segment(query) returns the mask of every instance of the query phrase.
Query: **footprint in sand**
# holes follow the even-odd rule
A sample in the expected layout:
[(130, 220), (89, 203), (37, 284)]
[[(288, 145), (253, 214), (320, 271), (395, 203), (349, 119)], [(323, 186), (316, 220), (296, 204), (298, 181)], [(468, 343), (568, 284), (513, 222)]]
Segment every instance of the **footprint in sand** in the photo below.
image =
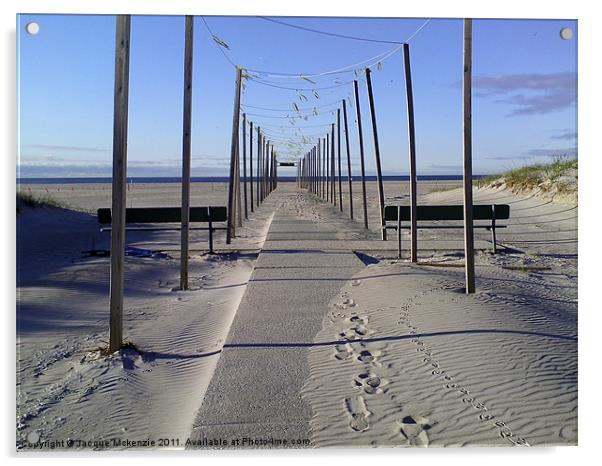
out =
[(368, 329), (362, 325), (358, 325), (353, 327), (338, 334), (339, 337), (346, 340), (355, 340), (362, 337), (366, 336), (368, 333)]
[(351, 286), (355, 287), (359, 286), (361, 282), (359, 281), (361, 280), (356, 279), (351, 281)]
[(381, 365), (377, 362), (377, 356), (379, 356), (381, 352), (377, 351), (372, 352), (368, 350), (362, 350), (357, 357), (357, 358), (360, 362), (373, 364), (377, 365)]
[(354, 398), (345, 398), (345, 404), (347, 412), (351, 419), (349, 425), (352, 430), (359, 432), (366, 431), (369, 427), (368, 417), (371, 413), (367, 409), (365, 402), (362, 396), (358, 396)]
[(347, 309), (355, 306), (356, 305), (353, 299), (349, 297), (342, 297), (342, 298), (341, 302), (335, 303), (335, 307), (339, 309)]
[(343, 305), (348, 307), (353, 307), (356, 305), (354, 300), (350, 297), (346, 297), (342, 302)]
[(333, 323), (345, 317), (345, 315), (339, 312), (333, 311), (331, 311), (328, 315), (329, 318)]
[(348, 320), (353, 323), (359, 325), (366, 325), (368, 320), (367, 317), (362, 318), (356, 315), (354, 315)]
[(429, 446), (429, 437), (427, 432), (433, 425), (427, 417), (413, 415), (415, 416), (406, 416), (400, 422), (400, 434), (406, 439), (410, 445), (417, 446)]
[(370, 395), (379, 393), (383, 390), (379, 389), (383, 382), (377, 375), (365, 372), (357, 375), (354, 380), (356, 386), (362, 388), (365, 393)]
[(349, 348), (347, 344), (338, 344), (340, 345), (335, 345), (335, 352), (334, 357), (339, 360), (347, 360), (351, 358), (353, 353), (351, 349)]

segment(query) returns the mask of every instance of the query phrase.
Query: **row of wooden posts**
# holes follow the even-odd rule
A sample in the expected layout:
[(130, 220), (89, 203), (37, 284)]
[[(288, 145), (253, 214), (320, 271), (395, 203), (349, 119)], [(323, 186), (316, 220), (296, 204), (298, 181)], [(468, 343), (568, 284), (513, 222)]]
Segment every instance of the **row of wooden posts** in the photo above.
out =
[[(116, 20), (112, 190), (112, 215), (110, 272), (110, 327), (109, 352), (115, 352), (121, 348), (123, 340), (122, 325), (124, 298), (124, 264), (127, 176), (127, 154), (130, 30), (131, 19), (129, 15), (119, 15)], [(237, 66), (231, 142), (228, 195), (227, 244), (236, 236), (236, 227), (242, 225), (243, 207), (241, 192), (244, 197), (244, 217), (248, 218), (249, 204), (251, 213), (277, 186), (277, 155), (273, 146), (257, 126), (256, 179), (253, 178), (253, 123), (249, 122), (249, 135), (250, 193), (247, 189), (246, 153), (247, 127), (246, 115), (243, 114), (242, 136), (243, 175), (241, 191), (240, 156), (240, 103), (243, 69)], [(335, 123), (331, 124), (330, 133), (320, 139), (298, 164), (298, 184), (329, 200), (343, 211), (342, 186), (340, 108), (337, 112), (338, 183), (335, 183)], [(181, 263), (180, 287), (184, 290), (188, 289), (189, 228), (191, 153), (191, 131), (194, 16), (185, 16), (184, 86), (182, 162)], [(466, 292), (474, 293), (474, 256), (472, 214), (471, 82), (472, 20), (466, 19), (464, 25), (464, 77), (463, 81), (464, 165), (464, 219), (466, 270)], [(407, 97), (410, 164), (411, 224), (411, 260), (416, 262), (416, 168), (413, 105), (408, 44), (403, 44)], [(384, 193), (373, 94), (369, 67), (365, 70), (373, 132), (382, 236), (386, 240), (384, 214)], [(364, 224), (368, 228), (363, 138), (357, 80), (354, 84), (361, 166)], [(353, 219), (352, 180), (346, 103), (343, 99), (342, 106), (345, 129), (350, 215)]]
[[(256, 173), (254, 177), (253, 158), (253, 151), (254, 147), (253, 138), (254, 131), (253, 122), (247, 122), (246, 114), (243, 112), (242, 131), (242, 146), (243, 176), (241, 182), (240, 164), (240, 101), (242, 82), (242, 68), (237, 67), (236, 72), (231, 147), (230, 167), (228, 187), (228, 214), (226, 243), (230, 245), (232, 238), (236, 237), (236, 228), (242, 226), (242, 218), (248, 219), (249, 211), (254, 212), (255, 206), (259, 206), (265, 199), (277, 186), (277, 174), (278, 170), (277, 155), (274, 146), (261, 130), (260, 126), (256, 126), (257, 138), (256, 165)], [(249, 143), (249, 176), (247, 176), (247, 139)], [(250, 128), (248, 137), (246, 127)]]
[[(124, 271), (127, 177), (127, 149), (130, 37), (131, 15), (118, 15), (116, 19), (115, 54), (114, 110), (113, 145), (111, 255), (110, 292), (110, 328), (109, 351), (114, 352), (121, 348), (123, 340), (122, 324), (124, 300)], [(256, 177), (253, 173), (253, 122), (249, 123), (250, 129), (249, 138), (250, 192), (247, 185), (247, 128), (246, 115), (243, 114), (242, 137), (243, 178), (241, 184), (240, 161), (240, 134), (239, 129), (240, 101), (242, 78), (242, 69), (237, 67), (233, 119), (228, 193), (227, 244), (236, 236), (237, 226), (242, 226), (243, 206), (245, 219), (255, 210), (277, 186), (277, 155), (273, 145), (257, 127)], [(180, 285), (181, 290), (188, 290), (189, 274), (190, 187), (191, 179), (191, 134), (193, 55), (194, 16), (186, 16), (185, 23), (182, 166)]]
[[(330, 132), (322, 138), (318, 138), (315, 145), (300, 159), (297, 174), (298, 187), (307, 189), (314, 194), (331, 203), (343, 212), (343, 201), (341, 159), (341, 108), (338, 108), (336, 120), (336, 150), (335, 146), (335, 123), (331, 124)], [(463, 125), (464, 169), (463, 179), (464, 195), (464, 210), (466, 293), (473, 293), (475, 289), (474, 266), (474, 248), (472, 206), (472, 142), (471, 127), (472, 20), (466, 19), (464, 25)], [(409, 151), (410, 219), (410, 262), (418, 262), (417, 233), (417, 183), (416, 146), (413, 96), (409, 44), (402, 45), (404, 67), (407, 110), (407, 122)], [(366, 67), (365, 72), (373, 135), (374, 149), (382, 239), (387, 240), (387, 232), (385, 226), (385, 200), (376, 117), (370, 69)], [(358, 88), (358, 80), (353, 80), (360, 159), (364, 228), (369, 229), (367, 209), (365, 162), (361, 112)], [(346, 148), (349, 216), (354, 219), (352, 175), (346, 101), (344, 98), (342, 104)]]
[[(302, 158), (298, 171), (298, 185), (308, 190), (339, 207), (339, 211), (343, 212), (343, 201), (341, 159), (341, 108), (337, 110), (336, 125), (332, 122), (330, 133), (324, 138), (319, 138), (317, 142)], [(411, 238), (410, 256), (412, 262), (417, 262), (417, 235), (416, 210), (417, 182), (413, 99), (410, 62), (409, 44), (403, 44), (403, 50), (406, 90), (410, 170)], [(387, 239), (384, 214), (385, 208), (385, 200), (375, 108), (370, 68), (366, 68), (365, 72), (373, 136), (380, 216), (381, 236), (383, 240)], [(364, 228), (369, 229), (366, 187), (365, 159), (358, 80), (353, 80), (360, 159)], [(346, 99), (342, 99), (342, 105), (347, 165), (348, 199), (350, 219), (354, 219), (352, 173)], [(335, 125), (337, 143), (335, 148)]]

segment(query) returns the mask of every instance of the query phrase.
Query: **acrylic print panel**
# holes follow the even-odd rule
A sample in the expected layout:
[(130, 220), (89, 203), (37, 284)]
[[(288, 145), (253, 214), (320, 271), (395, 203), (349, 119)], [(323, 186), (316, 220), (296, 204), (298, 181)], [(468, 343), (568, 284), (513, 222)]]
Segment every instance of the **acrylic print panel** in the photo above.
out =
[(577, 444), (577, 24), (576, 20), (425, 18), (394, 18), (54, 15), (23, 14), (17, 16), (18, 128), (17, 191), (17, 384), (16, 427), (18, 451), (357, 447), (561, 446)]

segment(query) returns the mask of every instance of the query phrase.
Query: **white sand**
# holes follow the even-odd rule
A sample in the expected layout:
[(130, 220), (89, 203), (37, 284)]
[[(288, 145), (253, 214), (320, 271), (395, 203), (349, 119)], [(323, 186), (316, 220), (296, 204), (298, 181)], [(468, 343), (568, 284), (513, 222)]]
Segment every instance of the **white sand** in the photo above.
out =
[[(500, 243), (516, 249), (496, 256), (482, 252), (477, 257), (477, 294), (463, 294), (464, 274), (461, 257), (441, 251), (422, 251), (420, 259), (448, 267), (422, 266), (388, 260), (369, 266), (343, 287), (339, 296), (330, 303), (328, 313), (309, 356), (311, 373), (302, 393), (313, 409), (312, 442), (317, 446), (369, 446), (550, 445), (577, 444), (577, 252), (576, 208), (498, 191), (481, 189), (475, 192), (475, 202), (511, 203), (511, 218), (508, 229), (499, 231)], [(461, 190), (427, 194), (420, 199), (423, 204), (461, 203)], [(462, 230), (421, 230), (419, 238), (432, 244), (434, 240), (462, 239)], [(531, 272), (505, 268), (532, 267)]]
[[(111, 191), (112, 187), (110, 183), (87, 183), (83, 184), (18, 184), (18, 189), (25, 193), (30, 193), (39, 197), (49, 197), (75, 210), (81, 210), (95, 213), (97, 208), (111, 207)], [(127, 189), (127, 207), (172, 206), (179, 206), (181, 202), (181, 185), (177, 183), (129, 183)], [(221, 182), (212, 182), (210, 183), (191, 183), (191, 206), (218, 205), (227, 205), (227, 183)]]
[[(445, 266), (412, 266), (405, 261), (384, 260), (356, 275), (330, 304), (329, 311), (310, 354), (311, 372), (303, 393), (313, 409), (312, 442), (317, 446), (576, 444), (577, 440), (577, 206), (554, 203), (532, 196), (519, 196), (499, 190), (477, 189), (475, 203), (510, 203), (511, 215), (507, 229), (498, 231), (498, 240), (506, 252), (493, 256), (486, 251), (490, 233), (478, 229), (475, 239), (486, 247), (477, 254), (477, 294), (464, 296), (461, 262), (462, 230), (419, 230), (420, 260)], [(81, 258), (81, 252), (94, 247), (107, 249), (109, 236), (100, 232), (92, 211), (110, 204), (110, 185), (21, 186), (62, 201), (82, 212), (53, 209), (26, 209), (18, 218), (18, 257), (17, 438), (35, 440), (179, 439), (168, 446), (180, 449), (187, 438), (253, 266), (253, 256), (245, 253), (211, 261), (199, 252), (207, 248), (207, 233), (192, 232), (191, 292), (172, 291), (179, 284), (179, 232), (128, 233), (128, 244), (167, 252), (173, 259), (127, 258), (124, 335), (143, 352), (126, 351), (122, 357), (102, 358), (96, 349), (108, 342), (108, 258)], [(216, 236), (216, 249), (257, 251), (262, 245), (273, 211), (265, 205), (245, 225), (231, 247), (225, 248), (223, 231)], [(179, 185), (133, 185), (127, 206), (179, 205)], [(192, 205), (225, 205), (225, 184), (206, 185), (194, 184)], [(461, 203), (461, 190), (428, 193), (434, 184), (420, 183), (421, 204)], [(390, 202), (407, 201), (407, 183), (385, 183), (385, 194)], [(377, 232), (376, 185), (369, 183), (370, 229)], [(357, 246), (374, 255), (382, 242), (358, 239)], [(361, 185), (354, 183), (356, 220), (361, 223)], [(391, 234), (384, 256), (391, 257), (396, 238)], [(85, 448), (108, 448), (92, 443)], [(345, 340), (370, 339), (356, 344)]]
[[(182, 448), (191, 430), (193, 418), (200, 405), (252, 269), (254, 256), (247, 254), (209, 256), (193, 255), (190, 264), (191, 291), (173, 291), (179, 287), (178, 232), (128, 234), (128, 244), (170, 251), (171, 259), (159, 259), (126, 257), (126, 281), (124, 323), (124, 338), (142, 351), (126, 350), (122, 356), (102, 357), (97, 349), (108, 342), (109, 258), (82, 258), (81, 252), (92, 247), (108, 248), (109, 235), (99, 233), (95, 217), (82, 213), (48, 208), (26, 209), (18, 216), (18, 242), (17, 441), (106, 441), (113, 438), (124, 440), (170, 439), (168, 447)], [(268, 209), (260, 209), (239, 233), (231, 248), (261, 247), (273, 213)], [(94, 210), (99, 198), (80, 186), (75, 186), (89, 195), (70, 199), (86, 210)], [(206, 232), (192, 232), (193, 247), (206, 249)], [(103, 448), (107, 445), (91, 443), (74, 447)], [(223, 245), (223, 232), (216, 240), (216, 249)]]

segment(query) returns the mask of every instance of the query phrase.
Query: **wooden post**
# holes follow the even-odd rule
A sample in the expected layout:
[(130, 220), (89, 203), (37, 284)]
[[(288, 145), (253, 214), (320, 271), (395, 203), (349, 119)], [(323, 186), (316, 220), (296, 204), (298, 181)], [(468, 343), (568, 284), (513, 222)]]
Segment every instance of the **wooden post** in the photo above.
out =
[(262, 161), (263, 152), (264, 138), (261, 132), (260, 127), (258, 127), (258, 142), (257, 159), (258, 157), (257, 166), (257, 206), (259, 206), (262, 201), (262, 176), (261, 178), (262, 171), (262, 167), (263, 159)]
[(267, 141), (264, 136), (262, 139), (262, 147), (261, 170), (261, 201), (263, 202), (265, 198), (265, 161), (266, 153)]
[(326, 199), (329, 203), (332, 189), (330, 185), (330, 134), (326, 132)]
[(263, 156), (262, 178), (263, 188), (263, 200), (264, 198), (264, 201), (268, 194), (266, 179), (267, 175), (267, 169), (266, 171), (267, 162), (270, 151), (269, 141), (265, 140), (267, 141), (264, 141)]
[(272, 146), (270, 153), (269, 175), (269, 180), (268, 178), (270, 192), (272, 192), (274, 188), (274, 183), (273, 179), (274, 177), (274, 157), (275, 159), (274, 152), (274, 146)]
[(316, 185), (317, 187), (316, 179), (316, 156), (315, 147), (312, 147), (311, 151), (312, 169), (312, 193), (315, 194), (316, 192)]
[(250, 129), (249, 133), (250, 137), (249, 148), (249, 159), (250, 167), (249, 171), (250, 177), (250, 207), (252, 214), (254, 211), (254, 189), (253, 185), (254, 181), (253, 174), (253, 122), (250, 122)]
[(320, 194), (320, 157), (318, 145), (315, 145), (314, 148), (315, 173), (315, 193), (318, 197)]
[(325, 175), (327, 171), (326, 166), (326, 159), (325, 142), (324, 138), (319, 138), (318, 143), (320, 146), (320, 151), (322, 160), (321, 163), (321, 178), (320, 182), (321, 186), (321, 195), (322, 199), (325, 199), (326, 189), (325, 183), (326, 179)]
[(266, 198), (269, 193), (268, 177), (269, 175), (269, 164), (270, 146), (270, 142), (266, 140), (266, 145), (264, 157), (264, 192), (264, 199)]
[(386, 240), (387, 236), (384, 214), (385, 204), (381, 165), (379, 147), (375, 110), (374, 103), (371, 80), (371, 70), (367, 67), (365, 71), (367, 84), (369, 103), (371, 114), (371, 120), (372, 124), (375, 153), (375, 160), (376, 164), (380, 215), (382, 240)]
[(311, 191), (314, 195), (316, 192), (316, 162), (315, 151), (313, 147), (312, 146), (310, 154), (311, 162)]
[(313, 155), (314, 173), (314, 194), (319, 195), (319, 191), (318, 189), (319, 185), (318, 180), (319, 180), (318, 176), (319, 172), (318, 155), (316, 146), (314, 146), (312, 150)]
[(339, 107), (337, 110), (337, 143), (338, 165), (338, 178), (339, 200), (339, 208), (342, 213), (343, 210), (343, 202), (342, 183), (342, 179), (341, 156), (341, 131), (340, 114), (341, 112)]
[(347, 100), (343, 99), (343, 105), (344, 127), (346, 143), (347, 161), (348, 175), (349, 197), (349, 202), (350, 218), (353, 219), (354, 218), (353, 207), (353, 197), (352, 182), (351, 165), (350, 148), (349, 144), (348, 123), (346, 105), (346, 101)]
[(403, 47), (407, 108), (409, 152), (410, 184), (410, 229), (411, 233), (410, 252), (410, 256), (411, 262), (417, 262), (417, 185), (416, 153), (415, 138), (414, 109), (410, 61), (409, 44), (405, 43)]
[(182, 179), (181, 222), (181, 242), (180, 265), (180, 287), (183, 291), (188, 289), (189, 265), (189, 233), (191, 158), (191, 118), (192, 96), (193, 44), (193, 37), (194, 17), (189, 15), (185, 20), (184, 86), (183, 119)]
[(472, 19), (464, 19), (464, 52), (463, 56), (464, 60), (463, 75), (463, 146), (464, 158), (463, 162), (464, 170), (463, 176), (464, 198), (464, 229), (466, 293), (475, 293), (475, 287), (474, 238), (473, 221), (472, 166), (472, 115), (471, 102), (472, 80)]
[(312, 150), (310, 150), (307, 154), (307, 189), (311, 192), (313, 188), (313, 177), (312, 168), (313, 170), (312, 161)]
[(318, 193), (319, 197), (322, 197), (322, 173), (323, 169), (322, 165), (321, 144), (321, 140), (318, 138), (316, 146), (317, 154), (318, 174), (317, 181), (317, 185)]
[(129, 67), (130, 43), (130, 25), (131, 21), (129, 15), (118, 15), (116, 19), (115, 54), (114, 111), (113, 142), (112, 201), (111, 253), (110, 258), (110, 323), (109, 354), (120, 350), (123, 340), (122, 328), (124, 295), (124, 258), (125, 236), (126, 195), (127, 183), (127, 143), (128, 121)]
[(369, 228), (368, 222), (367, 203), (366, 182), (365, 167), (364, 152), (363, 135), (361, 117), (359, 94), (358, 85), (358, 81), (354, 79), (354, 88), (356, 112), (358, 131), (359, 141), (362, 187), (364, 224), (365, 230)]
[(264, 199), (266, 198), (269, 193), (269, 186), (267, 182), (269, 171), (269, 141), (266, 141), (264, 156), (263, 178), (264, 190), (264, 196), (263, 194)]
[(312, 158), (311, 151), (309, 151), (307, 155), (308, 165), (308, 191), (311, 192), (312, 190)]
[[(235, 183), (236, 191), (236, 211), (237, 227), (242, 227), (242, 204), (241, 199), (242, 195), (241, 191), (240, 154), (240, 141), (238, 138), (237, 142), (236, 153), (236, 185)], [(236, 228), (235, 233), (236, 235)]]
[(312, 152), (311, 150), (312, 158), (312, 191), (315, 195), (316, 194), (317, 182), (317, 172), (316, 155), (316, 151), (315, 147), (312, 147)]
[(243, 143), (243, 186), (244, 208), (244, 218), (248, 220), (248, 201), (247, 196), (248, 198), (247, 187), (247, 175), (246, 152), (246, 125), (247, 127), (246, 118), (246, 113), (243, 113), (243, 129), (242, 133)]
[(307, 153), (305, 157), (304, 167), (305, 167), (304, 173), (305, 183), (304, 182), (305, 188), (309, 190), (310, 178), (310, 166), (309, 153)]
[(331, 185), (332, 192), (331, 193), (331, 200), (334, 206), (336, 203), (336, 196), (335, 173), (335, 152), (334, 131), (335, 125), (333, 122), (331, 125), (331, 135), (330, 139), (331, 145)]
[(274, 147), (273, 145), (271, 150), (270, 165), (270, 191), (271, 193), (274, 189), (275, 183), (274, 185), (275, 161)]
[(233, 114), (233, 120), (231, 138), (231, 146), (230, 169), (229, 178), (228, 201), (227, 233), (225, 242), (230, 245), (232, 237), (235, 235), (234, 212), (236, 203), (234, 198), (235, 194), (235, 184), (236, 172), (237, 154), (239, 131), (240, 97), (241, 93), (242, 73), (242, 69), (237, 66), (236, 73), (235, 92)]
[(312, 151), (310, 150), (307, 155), (308, 161), (308, 191), (311, 192), (313, 188), (312, 183)]
[(312, 146), (310, 154), (311, 164), (311, 191), (314, 195), (316, 192), (316, 165), (315, 148), (313, 147)]
[(275, 159), (274, 151), (274, 147), (273, 144), (271, 149), (270, 166), (270, 181), (269, 179), (270, 185), (270, 191), (271, 193), (274, 189), (274, 173), (275, 169), (274, 165)]

